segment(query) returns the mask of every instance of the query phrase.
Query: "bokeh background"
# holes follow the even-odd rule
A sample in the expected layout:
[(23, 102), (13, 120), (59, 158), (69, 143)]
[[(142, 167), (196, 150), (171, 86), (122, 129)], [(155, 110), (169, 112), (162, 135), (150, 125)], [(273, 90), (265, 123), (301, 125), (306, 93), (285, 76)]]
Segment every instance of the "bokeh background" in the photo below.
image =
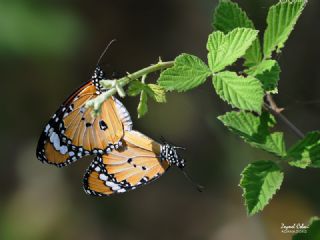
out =
[[(320, 215), (320, 192), (317, 187), (320, 180), (320, 169), (301, 170), (285, 167), (285, 179), (282, 188), (263, 212), (253, 217), (247, 217), (241, 196), (242, 192), (238, 185), (242, 169), (251, 161), (271, 158), (272, 156), (250, 147), (225, 129), (216, 117), (231, 109), (214, 94), (210, 81), (191, 92), (180, 94), (167, 94), (168, 104), (155, 104), (150, 101), (149, 112), (143, 119), (136, 119), (137, 98), (125, 98), (123, 102), (131, 113), (136, 129), (156, 139), (161, 136), (188, 149), (182, 153), (188, 162), (187, 170), (194, 179), (206, 187), (203, 193), (197, 192), (178, 170), (173, 168), (156, 182), (132, 192), (107, 198), (95, 198), (85, 195), (82, 189), (82, 176), (91, 159), (83, 159), (68, 167), (61, 169), (40, 163), (35, 156), (36, 143), (43, 127), (62, 101), (78, 86), (90, 77), (100, 54), (108, 41), (117, 39), (101, 62), (109, 76), (114, 72), (121, 76), (126, 72), (132, 72), (156, 62), (159, 56), (164, 60), (171, 60), (180, 53), (187, 52), (206, 59), (205, 46), (208, 34), (212, 31), (211, 24), (212, 12), (218, 0), (115, 1), (53, 0), (0, 0), (0, 45), (1, 93), (0, 144), (1, 148), (0, 175), (1, 188), (0, 199), (0, 239), (122, 239), (206, 239), (219, 240), (240, 239), (253, 240), (276, 239), (283, 240), (290, 239), (291, 235), (281, 233), (281, 224), (306, 223), (311, 216)], [(281, 107), (285, 107), (285, 114), (304, 132), (320, 129), (320, 95), (319, 52), (320, 30), (318, 26), (320, 3), (315, 0), (310, 1), (280, 57), (282, 72), (277, 101)], [(264, 29), (267, 8), (276, 1), (237, 0), (239, 4), (246, 10), (259, 29)], [(281, 122), (277, 128), (284, 131), (288, 146), (298, 139)]]

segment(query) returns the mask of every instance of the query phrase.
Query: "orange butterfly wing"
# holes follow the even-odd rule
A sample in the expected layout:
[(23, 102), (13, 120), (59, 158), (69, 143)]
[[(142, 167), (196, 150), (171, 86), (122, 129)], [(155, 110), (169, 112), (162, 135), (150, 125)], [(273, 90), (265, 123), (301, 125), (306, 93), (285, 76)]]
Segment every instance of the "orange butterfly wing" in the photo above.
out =
[(40, 137), (37, 149), (37, 156), (39, 160), (62, 167), (67, 165), (86, 155), (96, 154), (98, 153), (102, 154), (119, 146), (125, 130), (131, 130), (132, 126), (132, 122), (129, 114), (120, 101), (113, 97), (110, 98), (102, 104), (100, 116), (94, 117), (91, 114), (91, 109), (85, 108), (86, 102), (97, 97), (101, 92), (99, 87), (97, 87), (97, 79), (93, 79), (82, 86), (71, 95), (63, 104), (50, 120)]
[(126, 131), (123, 139), (124, 144), (122, 148), (101, 156), (97, 156), (86, 171), (84, 178), (84, 189), (87, 194), (100, 196), (126, 192), (135, 189), (136, 187), (144, 185), (160, 177), (169, 167), (168, 161), (161, 161), (159, 157), (160, 153), (160, 144), (140, 133), (135, 131)]

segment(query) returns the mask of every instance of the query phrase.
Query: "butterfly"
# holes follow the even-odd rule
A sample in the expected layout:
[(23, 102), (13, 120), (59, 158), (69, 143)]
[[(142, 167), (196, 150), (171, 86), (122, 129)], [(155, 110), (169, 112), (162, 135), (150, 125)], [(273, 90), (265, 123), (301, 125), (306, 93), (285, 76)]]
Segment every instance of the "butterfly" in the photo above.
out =
[[(170, 166), (174, 165), (182, 170), (185, 165), (185, 161), (177, 152), (178, 147), (172, 145), (164, 141), (161, 144), (148, 137), (143, 134), (132, 129), (133, 124), (129, 113), (122, 103), (116, 98), (112, 96), (102, 104), (101, 111), (98, 116), (93, 116), (90, 108), (85, 107), (87, 102), (97, 97), (105, 91), (99, 82), (105, 78), (105, 74), (98, 64), (91, 79), (85, 83), (67, 98), (49, 121), (42, 132), (38, 142), (36, 155), (39, 160), (60, 167), (66, 166), (87, 155), (95, 155), (95, 157), (86, 171), (83, 180), (83, 184), (85, 192), (90, 195), (100, 196), (126, 192), (151, 182), (158, 178), (168, 170)], [(98, 63), (103, 55), (106, 51), (112, 42), (111, 42), (100, 57)], [(182, 172), (189, 178), (184, 171)]]
[(121, 148), (112, 151), (106, 154), (96, 156), (86, 171), (83, 180), (84, 191), (89, 195), (100, 196), (108, 196), (113, 194), (122, 193), (132, 190), (151, 182), (157, 179), (168, 170), (170, 166), (174, 165), (183, 170), (186, 161), (176, 152), (179, 147), (177, 147), (165, 142), (161, 144), (157, 142), (137, 131), (132, 130), (130, 131), (125, 131), (123, 139), (123, 144)]
[(97, 66), (91, 79), (85, 83), (67, 98), (67, 99), (60, 107), (48, 122), (43, 131), (38, 142), (36, 155), (39, 160), (51, 164), (61, 167), (68, 165), (82, 157), (88, 155), (97, 154), (101, 154), (109, 152), (120, 147), (122, 143), (121, 140), (125, 131), (132, 130), (132, 122), (129, 113), (120, 101), (114, 97), (111, 97), (102, 104), (100, 115), (95, 117), (91, 114), (91, 109), (84, 107), (88, 101), (96, 98), (104, 91), (99, 82), (106, 77), (101, 67)]

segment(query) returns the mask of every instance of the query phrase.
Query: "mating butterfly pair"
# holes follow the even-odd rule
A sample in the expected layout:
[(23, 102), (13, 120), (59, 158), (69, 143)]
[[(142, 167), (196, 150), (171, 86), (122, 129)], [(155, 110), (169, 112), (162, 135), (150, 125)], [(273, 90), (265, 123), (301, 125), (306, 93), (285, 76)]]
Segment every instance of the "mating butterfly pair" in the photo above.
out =
[(104, 91), (99, 82), (104, 78), (104, 73), (100, 67), (96, 67), (93, 77), (72, 94), (61, 106), (49, 121), (41, 135), (37, 147), (37, 158), (41, 161), (61, 167), (66, 166), (85, 156), (92, 155), (96, 156), (86, 171), (83, 179), (84, 189), (87, 194), (100, 196), (105, 195), (110, 195), (116, 193), (122, 193), (148, 183), (154, 180), (163, 174), (171, 165), (175, 165), (182, 169), (186, 162), (179, 156), (176, 150), (178, 148), (166, 143), (160, 144), (139, 132), (132, 130), (132, 123), (131, 118), (127, 110), (119, 100), (112, 96), (102, 104), (100, 116), (93, 117), (90, 110), (84, 106), (88, 101), (96, 98)]

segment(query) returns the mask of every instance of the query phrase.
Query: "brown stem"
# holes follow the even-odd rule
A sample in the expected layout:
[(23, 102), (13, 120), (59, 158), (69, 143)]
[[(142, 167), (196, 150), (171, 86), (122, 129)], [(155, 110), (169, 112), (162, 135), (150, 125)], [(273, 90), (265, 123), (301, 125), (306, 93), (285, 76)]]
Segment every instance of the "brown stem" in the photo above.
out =
[(269, 104), (264, 103), (264, 108), (278, 116), (299, 138), (304, 138), (304, 136), (303, 132), (296, 127), (288, 118), (281, 113), (284, 109), (283, 108), (279, 108), (274, 100), (270, 94), (268, 94), (267, 93), (266, 98)]

